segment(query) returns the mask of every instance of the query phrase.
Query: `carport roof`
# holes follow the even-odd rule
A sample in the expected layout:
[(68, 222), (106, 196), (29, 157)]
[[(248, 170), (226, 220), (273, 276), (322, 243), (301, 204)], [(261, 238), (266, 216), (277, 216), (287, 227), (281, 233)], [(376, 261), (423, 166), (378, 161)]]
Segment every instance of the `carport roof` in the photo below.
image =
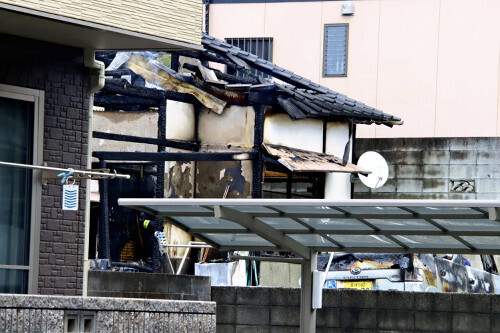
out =
[(500, 200), (345, 200), (341, 201), (290, 199), (147, 199), (121, 198), (119, 204), (164, 218), (193, 235), (206, 241), (221, 250), (290, 251), (305, 259), (309, 259), (311, 251), (397, 253), (449, 253), (500, 254)]

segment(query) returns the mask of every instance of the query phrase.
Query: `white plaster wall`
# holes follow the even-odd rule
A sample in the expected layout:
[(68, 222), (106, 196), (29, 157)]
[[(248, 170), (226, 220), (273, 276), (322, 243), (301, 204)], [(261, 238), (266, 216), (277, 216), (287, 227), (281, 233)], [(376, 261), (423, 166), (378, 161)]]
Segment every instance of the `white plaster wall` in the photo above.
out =
[[(342, 159), (344, 154), (345, 146), (349, 139), (349, 127), (347, 123), (341, 122), (329, 122), (326, 127), (326, 144), (325, 153), (333, 155)], [(351, 191), (350, 174), (346, 173), (327, 173), (325, 181), (325, 199), (338, 200), (351, 198)], [(352, 162), (352, 143), (351, 141), (350, 148), (349, 162)]]
[(203, 148), (212, 147), (227, 148), (230, 144), (232, 148), (236, 147), (249, 148), (253, 147), (254, 135), (254, 128), (255, 116), (253, 107), (230, 106), (224, 109), (221, 115), (219, 115), (209, 110), (204, 108), (200, 111), (198, 129), (198, 134), (199, 140)]
[[(157, 135), (156, 126), (158, 119), (158, 112), (93, 112), (93, 130), (102, 132), (120, 134), (144, 137), (151, 137), (156, 138)], [(92, 138), (92, 147), (93, 151), (111, 151), (132, 152), (136, 151), (147, 152), (157, 152), (156, 146), (147, 144), (116, 141)]]
[(293, 120), (286, 114), (274, 114), (270, 115), (266, 115), (264, 126), (264, 143), (288, 146), (294, 148), (318, 152), (323, 152), (323, 122), (320, 120), (311, 119), (299, 120)]
[(172, 139), (190, 141), (194, 141), (195, 135), (195, 115), (194, 106), (191, 104), (168, 100), (167, 102), (166, 139)]

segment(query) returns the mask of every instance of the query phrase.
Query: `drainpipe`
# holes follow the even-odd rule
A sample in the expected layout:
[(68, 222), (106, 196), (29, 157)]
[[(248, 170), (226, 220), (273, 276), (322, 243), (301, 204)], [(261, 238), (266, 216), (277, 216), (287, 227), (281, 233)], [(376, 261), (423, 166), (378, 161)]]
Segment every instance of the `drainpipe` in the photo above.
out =
[[(87, 166), (89, 170), (92, 166), (92, 139), (93, 117), (94, 93), (98, 91), (104, 87), (105, 79), (105, 68), (104, 63), (95, 60), (95, 51), (90, 49), (84, 49), (84, 65), (90, 69), (90, 88), (88, 120)], [(87, 180), (86, 187), (85, 221), (84, 251), (83, 268), (83, 273), (82, 296), (87, 296), (88, 268), (88, 260), (90, 225), (90, 184), (91, 180)]]

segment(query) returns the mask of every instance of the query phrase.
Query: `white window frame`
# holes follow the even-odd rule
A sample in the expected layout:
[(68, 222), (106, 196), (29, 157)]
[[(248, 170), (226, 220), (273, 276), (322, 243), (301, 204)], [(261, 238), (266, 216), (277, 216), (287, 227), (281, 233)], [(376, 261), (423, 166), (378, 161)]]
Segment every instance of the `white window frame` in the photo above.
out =
[[(0, 269), (5, 269), (28, 270), (28, 294), (36, 294), (38, 290), (39, 257), (40, 239), (41, 205), (42, 187), (41, 176), (41, 172), (33, 169), (32, 186), (31, 214), (29, 264), (28, 266), (16, 265), (0, 265)], [(33, 165), (42, 165), (43, 159), (44, 110), (44, 91), (40, 90), (8, 85), (0, 84), (0, 97), (31, 102), (34, 104), (33, 135)]]

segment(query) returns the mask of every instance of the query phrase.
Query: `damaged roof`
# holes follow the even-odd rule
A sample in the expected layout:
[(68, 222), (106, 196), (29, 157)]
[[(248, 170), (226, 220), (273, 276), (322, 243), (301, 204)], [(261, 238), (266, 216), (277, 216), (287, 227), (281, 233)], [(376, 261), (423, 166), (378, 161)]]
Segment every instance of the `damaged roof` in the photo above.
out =
[(267, 155), (274, 159), (279, 163), (292, 172), (334, 172), (353, 173), (368, 174), (372, 172), (359, 167), (351, 163), (347, 163), (344, 165), (341, 159), (331, 155), (282, 146), (270, 144), (263, 144), (262, 146)]
[(239, 70), (246, 70), (250, 67), (267, 74), (284, 82), (284, 85), (275, 83), (276, 103), (293, 119), (316, 118), (333, 121), (350, 119), (356, 123), (369, 124), (373, 123), (391, 126), (403, 124), (401, 119), (366, 105), (311, 81), (248, 52), (203, 33), (202, 44), (206, 50), (213, 52), (220, 56), (225, 57), (234, 63)]
[[(294, 120), (309, 118), (321, 119), (327, 121), (350, 121), (356, 124), (381, 124), (391, 126), (403, 124), (402, 119), (368, 106), (363, 103), (331, 90), (261, 58), (206, 34), (203, 34), (202, 43), (204, 50), (172, 52), (176, 55), (176, 65), (169, 68), (158, 62), (154, 52), (127, 52), (119, 54), (107, 53), (99, 54), (99, 60), (105, 61), (107, 68), (106, 75), (112, 75), (116, 80), (132, 73), (142, 77), (141, 85), (191, 95), (208, 108), (220, 114), (226, 105), (266, 105), (285, 112)], [(237, 75), (227, 74), (209, 66), (213, 62), (222, 64), (243, 74)], [(273, 81), (251, 73), (252, 68), (278, 80)], [(131, 84), (136, 85), (138, 81), (132, 76)], [(179, 61), (179, 56), (185, 57), (186, 61)]]

